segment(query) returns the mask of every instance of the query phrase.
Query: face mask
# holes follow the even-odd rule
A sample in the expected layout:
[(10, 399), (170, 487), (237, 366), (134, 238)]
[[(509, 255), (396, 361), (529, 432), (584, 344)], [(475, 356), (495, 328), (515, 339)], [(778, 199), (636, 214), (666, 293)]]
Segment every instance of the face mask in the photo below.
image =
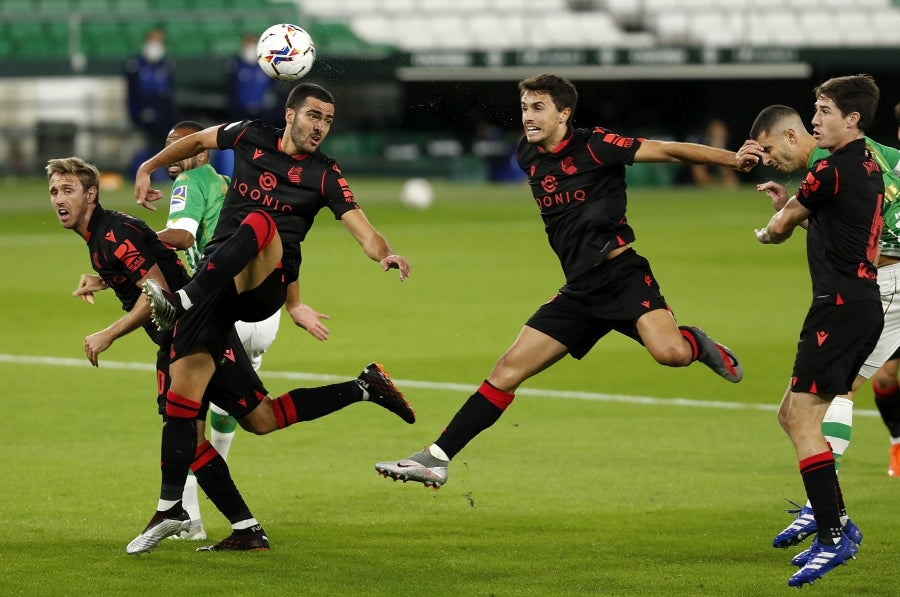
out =
[(247, 63), (255, 63), (257, 60), (257, 50), (255, 45), (251, 46), (244, 46), (240, 53), (241, 60)]
[(151, 62), (158, 62), (165, 56), (165, 46), (159, 42), (146, 42), (142, 49), (142, 54), (145, 59)]

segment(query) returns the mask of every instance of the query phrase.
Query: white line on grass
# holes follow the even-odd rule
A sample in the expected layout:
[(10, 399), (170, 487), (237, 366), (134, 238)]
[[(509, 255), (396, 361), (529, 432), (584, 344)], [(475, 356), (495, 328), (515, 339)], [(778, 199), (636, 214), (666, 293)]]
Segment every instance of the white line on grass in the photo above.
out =
[[(520, 388), (515, 394), (529, 396), (648, 405), (660, 405), (740, 410), (777, 411), (778, 405), (699, 400), (684, 398), (662, 398), (588, 392), (530, 388)], [(86, 359), (4, 354), (0, 353), (0, 363), (87, 368), (92, 366)], [(434, 382), (418, 380), (394, 379), (401, 387), (446, 391), (458, 391), (471, 394), (474, 386), (470, 385), (446, 382)], [(341, 381), (347, 377), (338, 375), (264, 370), (262, 377), (329, 382)], [(101, 368), (116, 369), (154, 371), (154, 366), (148, 363), (101, 361)], [(854, 409), (854, 414), (873, 417), (880, 416), (876, 410)]]

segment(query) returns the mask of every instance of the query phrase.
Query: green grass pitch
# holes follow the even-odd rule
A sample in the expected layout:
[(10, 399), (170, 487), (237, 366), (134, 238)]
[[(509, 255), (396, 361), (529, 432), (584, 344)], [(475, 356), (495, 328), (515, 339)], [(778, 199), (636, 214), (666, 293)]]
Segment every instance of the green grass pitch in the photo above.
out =
[[(101, 294), (93, 307), (70, 296), (80, 274), (91, 271), (82, 239), (58, 226), (42, 180), (0, 180), (0, 386), (4, 412), (0, 420), (0, 594), (21, 595), (568, 595), (787, 595), (793, 550), (774, 550), (770, 538), (790, 521), (784, 497), (802, 500), (803, 491), (792, 449), (773, 413), (787, 383), (799, 328), (810, 297), (802, 232), (782, 246), (761, 246), (752, 233), (772, 214), (769, 201), (752, 190), (633, 189), (628, 214), (637, 234), (636, 250), (648, 257), (679, 322), (698, 325), (737, 352), (746, 370), (743, 383), (730, 385), (700, 365), (670, 370), (655, 364), (641, 347), (620, 337), (606, 337), (581, 363), (569, 358), (528, 382), (501, 421), (470, 444), (451, 465), (449, 483), (438, 492), (382, 479), (372, 468), (375, 461), (406, 456), (431, 442), (515, 337), (522, 322), (562, 284), (560, 269), (546, 242), (539, 216), (525, 187), (436, 184), (436, 204), (428, 211), (405, 210), (396, 199), (402, 181), (351, 181), (367, 215), (414, 267), (404, 284), (369, 261), (339, 223), (323, 212), (305, 244), (301, 280), (304, 301), (330, 314), (331, 339), (321, 344), (283, 318), (281, 333), (263, 363), (262, 376), (272, 393), (354, 376), (371, 360), (382, 361), (417, 409), (419, 421), (411, 427), (371, 404), (356, 404), (329, 417), (260, 438), (238, 431), (229, 459), (234, 478), (273, 544), (267, 553), (194, 553), (196, 545), (168, 540), (144, 557), (127, 557), (123, 550), (155, 508), (158, 488), (159, 420), (155, 413), (152, 344), (140, 333), (118, 341), (92, 369), (82, 355), (82, 339), (120, 315), (114, 296)], [(851, 514), (866, 534), (857, 560), (830, 573), (808, 590), (818, 595), (893, 595), (900, 522), (896, 514), (900, 481), (886, 477), (888, 442), (867, 386), (858, 394), (853, 443), (843, 462), (842, 485)], [(101, 194), (104, 205), (136, 213), (161, 228), (165, 214), (139, 209), (127, 188)], [(206, 502), (201, 505), (211, 540), (227, 535), (228, 523)]]

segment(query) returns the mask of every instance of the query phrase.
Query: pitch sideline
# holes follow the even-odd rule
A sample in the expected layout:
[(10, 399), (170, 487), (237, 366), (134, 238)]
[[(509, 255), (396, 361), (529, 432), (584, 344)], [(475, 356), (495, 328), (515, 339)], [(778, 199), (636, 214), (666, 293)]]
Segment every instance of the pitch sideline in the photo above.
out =
[[(647, 405), (657, 405), (737, 410), (777, 411), (778, 404), (759, 404), (701, 400), (685, 398), (661, 398), (589, 392), (531, 388), (519, 388), (515, 394), (524, 396)], [(88, 368), (93, 366), (85, 359), (27, 355), (0, 354), (0, 363), (46, 366)], [(469, 384), (391, 378), (402, 388), (411, 388), (469, 393), (473, 392), (473, 386)], [(327, 382), (343, 381), (347, 376), (310, 373), (265, 370), (262, 375), (266, 378), (273, 378)], [(146, 363), (111, 361), (102, 361), (102, 367), (109, 369), (154, 371), (153, 365)], [(878, 411), (854, 408), (854, 415), (873, 417), (880, 416)]]

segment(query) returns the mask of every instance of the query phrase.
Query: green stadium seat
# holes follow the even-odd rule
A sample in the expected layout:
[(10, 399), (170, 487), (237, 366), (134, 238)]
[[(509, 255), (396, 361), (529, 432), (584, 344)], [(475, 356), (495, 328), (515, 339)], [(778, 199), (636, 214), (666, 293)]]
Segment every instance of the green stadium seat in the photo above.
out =
[(3, 0), (0, 4), (0, 16), (9, 17), (20, 17), (23, 15), (32, 15), (35, 9), (35, 4), (33, 0)]

